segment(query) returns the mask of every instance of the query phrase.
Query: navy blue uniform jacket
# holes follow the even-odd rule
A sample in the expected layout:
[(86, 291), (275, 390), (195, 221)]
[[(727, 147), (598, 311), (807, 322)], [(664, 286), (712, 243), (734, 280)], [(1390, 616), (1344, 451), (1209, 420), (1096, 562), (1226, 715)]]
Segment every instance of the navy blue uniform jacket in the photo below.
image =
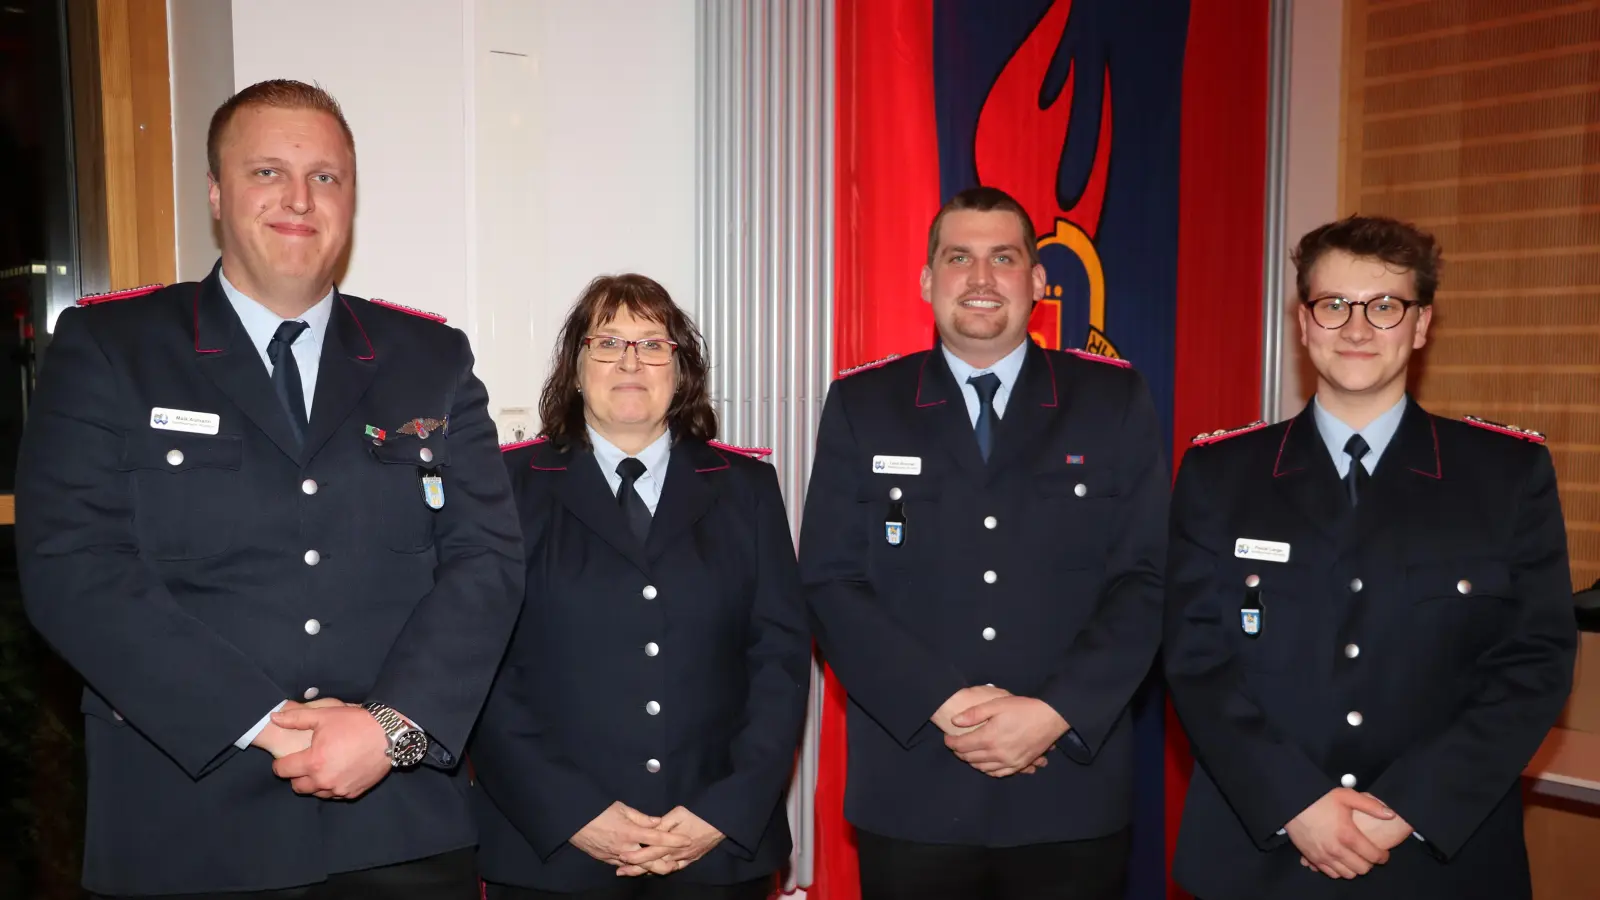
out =
[[(1149, 670), (1158, 643), (1169, 477), (1161, 447), (1162, 435), (1144, 380), (1134, 369), (1030, 345), (985, 465), (959, 388), (938, 348), (835, 381), (825, 404), (802, 529), (801, 572), (820, 645), (849, 695), (846, 818), (870, 832), (907, 840), (997, 847), (1108, 836), (1130, 820), (1132, 737), (1128, 703)], [(980, 773), (953, 755), (929, 717), (959, 688), (987, 683), (1049, 703), (1071, 725), (1046, 769), (999, 779)], [(893, 546), (886, 531), (896, 489), (903, 505), (904, 542)], [(915, 457), (920, 473), (907, 474), (910, 464), (881, 457)]]
[(521, 619), (470, 751), (479, 783), (474, 805), (481, 827), (480, 865), (487, 881), (566, 893), (616, 885), (615, 869), (567, 842), (615, 801), (657, 817), (681, 805), (727, 835), (710, 853), (669, 878), (726, 885), (770, 875), (785, 863), (792, 843), (782, 800), (796, 761), (810, 679), (811, 644), (797, 578), (793, 539), (774, 468), (736, 452), (685, 438), (672, 446), (663, 490), (646, 542), (635, 539), (591, 451), (540, 442), (505, 452), (522, 522), (527, 562), (526, 593)]
[[(105, 894), (247, 891), (315, 883), (331, 873), (394, 863), (470, 846), (474, 838), (460, 757), (514, 622), (521, 588), (517, 521), (485, 399), (464, 334), (452, 328), (348, 295), (335, 294), (303, 450), (298, 447), (265, 367), (212, 273), (205, 281), (63, 312), (47, 354), (23, 443), (18, 478), (18, 555), (27, 613), (39, 631), (84, 678), (88, 783), (84, 886)], [(301, 700), (312, 687), (323, 697), (387, 703), (424, 726), (438, 746), (426, 765), (390, 775), (353, 803), (303, 797), (273, 773), (267, 752), (233, 744), (280, 700)], [(216, 435), (162, 429), (154, 407), (219, 416)], [(418, 461), (425, 447), (442, 479), (445, 503), (436, 511), (424, 503)], [(449, 429), (422, 438), (397, 432), (408, 419), (446, 417)], [(370, 424), (388, 431), (381, 447), (362, 432)]]
[[(1539, 444), (1431, 415), (1412, 401), (1352, 512), (1311, 410), (1278, 424), (1186, 451), (1173, 502), (1164, 656), (1171, 695), (1198, 759), (1184, 810), (1174, 867), (1179, 882), (1205, 900), (1358, 898), (1513, 900), (1530, 896), (1518, 777), (1556, 719), (1570, 691), (1576, 638), (1564, 526), (1550, 454)], [(1299, 851), (1278, 829), (1341, 783), (1384, 801), (1421, 834), (1396, 846), (1387, 863), (1352, 881), (1336, 881), (1299, 865)], [(1259, 635), (1246, 636), (1239, 615), (1247, 577), (1257, 576), (1263, 610)], [(1287, 562), (1241, 558), (1239, 544), (1251, 540), (1289, 544)]]

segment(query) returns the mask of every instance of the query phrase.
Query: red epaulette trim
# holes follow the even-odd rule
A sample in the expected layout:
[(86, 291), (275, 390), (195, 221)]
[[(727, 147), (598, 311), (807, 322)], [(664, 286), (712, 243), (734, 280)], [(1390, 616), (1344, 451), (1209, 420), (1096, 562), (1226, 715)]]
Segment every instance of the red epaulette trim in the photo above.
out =
[(1463, 416), (1463, 420), (1467, 423), (1483, 429), (1515, 437), (1535, 443), (1546, 443), (1546, 438), (1543, 433), (1521, 428), (1515, 425), (1506, 425), (1489, 421), (1476, 416)]
[(750, 448), (737, 446), (714, 440), (706, 442), (712, 447), (741, 454), (754, 459), (761, 459), (774, 453), (771, 448)]
[(75, 302), (78, 307), (85, 307), (110, 302), (128, 299), (149, 294), (164, 288), (164, 284), (155, 283), (128, 289), (86, 295)]
[(1132, 368), (1132, 363), (1125, 359), (1107, 356), (1080, 349), (1067, 349), (1063, 352), (1088, 360), (1112, 365), (1123, 368)]
[(1268, 423), (1264, 420), (1258, 420), (1246, 425), (1230, 429), (1224, 429), (1197, 435), (1191, 439), (1192, 446), (1200, 446), (1221, 441), (1266, 427)]
[(900, 358), (900, 354), (895, 353), (874, 361), (862, 364), (857, 366), (839, 370), (837, 374), (837, 378), (844, 378), (858, 373), (864, 371), (881, 367)]
[(549, 440), (548, 436), (540, 436), (535, 438), (521, 441), (504, 443), (500, 445), (501, 452), (507, 452), (525, 447), (547, 442)]
[(443, 324), (447, 322), (446, 317), (438, 314), (380, 299), (375, 298), (368, 301), (373, 304)]

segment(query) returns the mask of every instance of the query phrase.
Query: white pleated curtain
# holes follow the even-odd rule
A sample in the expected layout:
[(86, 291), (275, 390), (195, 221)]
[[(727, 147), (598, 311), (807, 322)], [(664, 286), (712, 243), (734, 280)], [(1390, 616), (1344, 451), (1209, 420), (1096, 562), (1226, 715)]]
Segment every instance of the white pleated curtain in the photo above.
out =
[[(707, 340), (711, 372), (710, 390), (727, 442), (770, 448), (796, 537), (822, 406), (833, 372), (833, 3), (829, 0), (700, 0), (697, 10), (698, 56), (697, 145), (697, 264), (696, 319)], [(814, 666), (808, 719), (800, 760), (788, 798), (788, 816), (796, 843), (787, 890), (809, 887), (813, 876), (814, 816), (822, 678)]]

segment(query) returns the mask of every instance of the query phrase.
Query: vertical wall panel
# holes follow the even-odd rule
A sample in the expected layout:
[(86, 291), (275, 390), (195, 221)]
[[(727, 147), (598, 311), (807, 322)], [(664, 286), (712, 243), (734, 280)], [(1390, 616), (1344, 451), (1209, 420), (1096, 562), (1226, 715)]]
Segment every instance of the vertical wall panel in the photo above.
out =
[[(832, 67), (833, 5), (825, 0), (702, 0), (699, 5), (697, 283), (694, 313), (708, 341), (712, 367), (711, 390), (725, 441), (771, 448), (796, 535), (813, 453), (815, 431), (832, 374)], [(812, 806), (821, 679), (815, 676), (803, 756), (790, 797), (790, 819), (797, 845), (790, 887), (811, 884)]]

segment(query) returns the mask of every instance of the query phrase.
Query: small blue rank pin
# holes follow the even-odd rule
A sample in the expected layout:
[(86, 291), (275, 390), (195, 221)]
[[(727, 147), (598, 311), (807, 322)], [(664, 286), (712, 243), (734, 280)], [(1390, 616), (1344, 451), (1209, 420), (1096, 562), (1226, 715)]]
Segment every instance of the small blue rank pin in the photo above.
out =
[(438, 475), (430, 474), (423, 476), (421, 480), (424, 500), (429, 507), (436, 510), (441, 509), (444, 504), (444, 495), (442, 485), (442, 478)]

